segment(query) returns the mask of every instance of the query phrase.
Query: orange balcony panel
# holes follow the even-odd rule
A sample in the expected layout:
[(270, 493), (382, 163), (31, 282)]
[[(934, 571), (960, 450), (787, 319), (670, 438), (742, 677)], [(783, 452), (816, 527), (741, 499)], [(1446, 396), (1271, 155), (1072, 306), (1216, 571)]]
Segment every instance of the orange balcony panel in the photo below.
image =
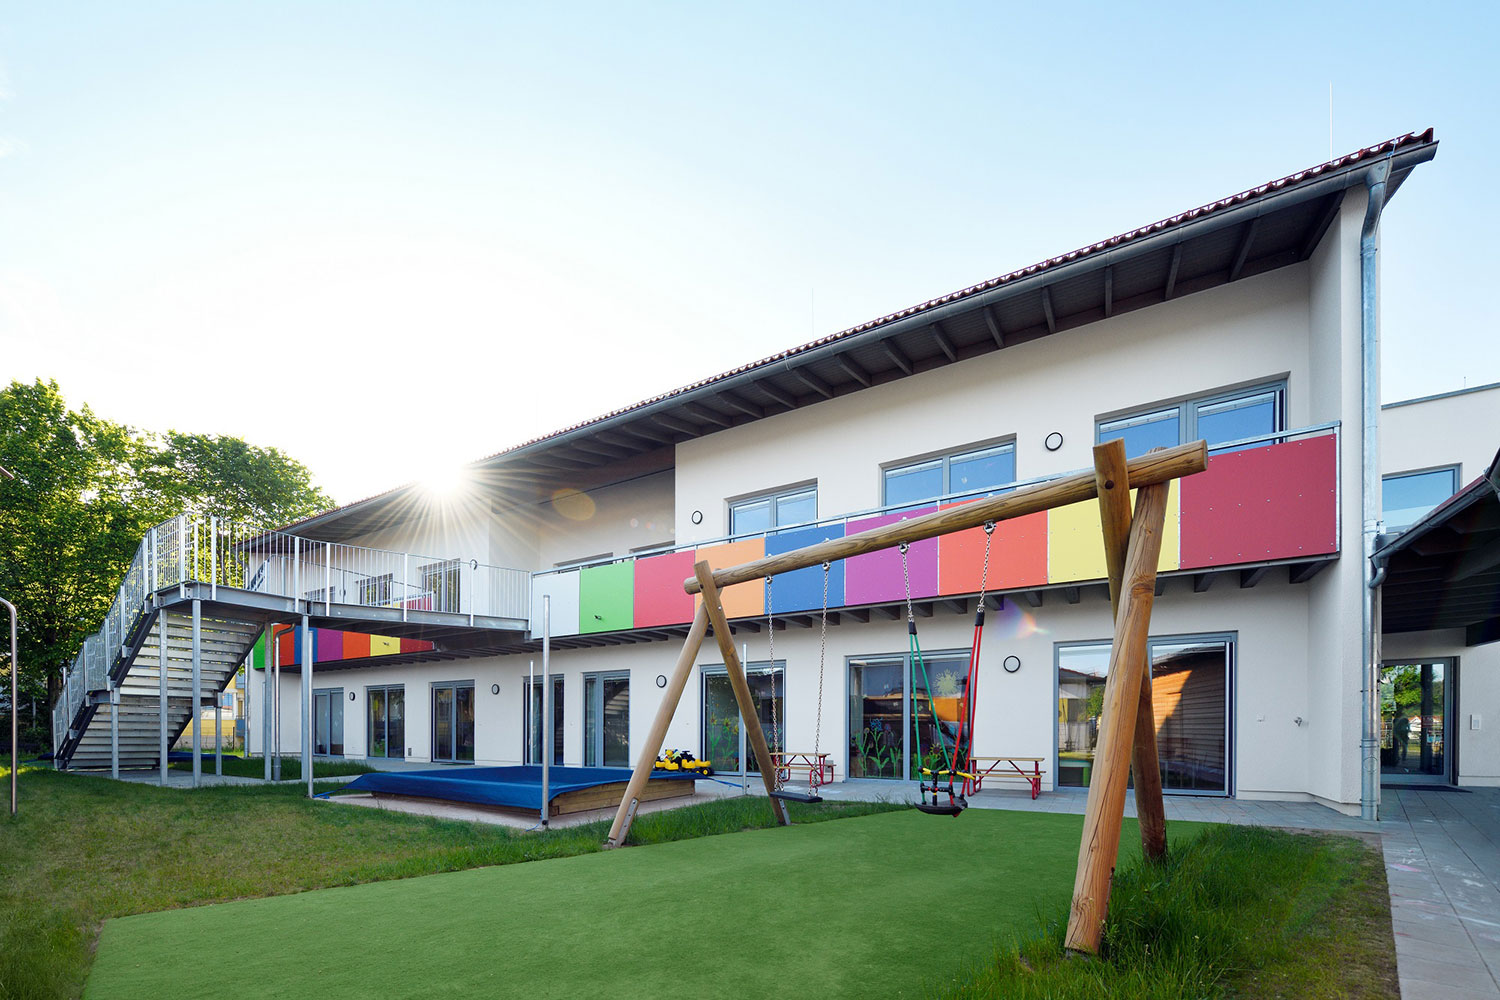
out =
[[(763, 537), (732, 542), (696, 550), (695, 560), (706, 560), (715, 571), (761, 558), (765, 555), (765, 543)], [(721, 598), (727, 618), (737, 618), (759, 616), (765, 614), (765, 586), (763, 578), (727, 587), (721, 591)], [(701, 595), (694, 595), (694, 612), (700, 599)], [(691, 574), (691, 569), (684, 577)]]

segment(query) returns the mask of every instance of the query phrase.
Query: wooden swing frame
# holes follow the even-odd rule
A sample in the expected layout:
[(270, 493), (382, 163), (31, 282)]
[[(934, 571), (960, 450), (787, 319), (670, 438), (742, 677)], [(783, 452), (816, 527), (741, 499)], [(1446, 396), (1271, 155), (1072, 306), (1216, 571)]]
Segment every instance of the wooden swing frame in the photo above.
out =
[[(1136, 803), (1145, 857), (1155, 860), (1166, 855), (1166, 834), (1147, 657), (1147, 645), (1170, 482), (1206, 469), (1208, 448), (1202, 440), (1126, 460), (1123, 442), (1116, 440), (1094, 447), (1094, 472), (1077, 473), (1014, 491), (718, 570), (701, 560), (683, 585), (685, 592), (702, 596), (604, 846), (610, 849), (624, 844), (645, 787), (710, 625), (757, 760), (772, 760), (720, 597), (722, 588), (899, 545), (1090, 500), (1098, 499), (1114, 623), (1114, 632), (1101, 717), (1101, 737), (1090, 783), (1066, 940), (1070, 951), (1098, 953), (1118, 850), (1127, 784), (1132, 768), (1136, 775)], [(774, 770), (762, 767), (762, 777), (777, 824), (790, 824), (783, 802), (774, 797)], [(1139, 491), (1133, 513), (1128, 499), (1131, 488)]]

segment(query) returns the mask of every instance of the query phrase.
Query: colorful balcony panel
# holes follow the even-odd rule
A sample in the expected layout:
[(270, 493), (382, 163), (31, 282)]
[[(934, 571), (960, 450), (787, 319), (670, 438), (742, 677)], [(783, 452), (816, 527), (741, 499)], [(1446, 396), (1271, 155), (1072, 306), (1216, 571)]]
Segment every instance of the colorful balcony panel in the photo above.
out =
[[(756, 538), (733, 542), (696, 550), (696, 560), (707, 560), (712, 568), (723, 568), (762, 558), (766, 553), (766, 539)], [(733, 618), (758, 616), (765, 614), (765, 589), (763, 580), (755, 580), (729, 587), (721, 591), (721, 598), (727, 618)], [(697, 603), (702, 597), (695, 596), (695, 613)]]
[[(1048, 555), (1048, 513), (1044, 511), (997, 523), (991, 540), (987, 587), (990, 591), (1040, 585), (1047, 583)], [(945, 595), (979, 592), (984, 569), (985, 537), (983, 527), (953, 533), (939, 537), (939, 593)], [(960, 505), (946, 505), (944, 509)]]
[(1307, 439), (1209, 456), (1207, 471), (1182, 481), (1182, 566), (1194, 568), (1337, 553), (1337, 438), (1331, 434)]
[[(1327, 436), (1211, 456), (1207, 471), (1171, 485), (1159, 570), (1168, 571), (1337, 553), (1337, 437)], [(688, 624), (698, 602), (681, 588), (699, 558), (722, 568), (895, 522), (936, 509), (929, 508), (777, 534), (564, 573), (539, 575), (533, 579), (533, 629), (540, 632), (542, 594), (552, 595), (552, 634), (563, 635)], [(1106, 575), (1097, 500), (998, 523), (991, 544), (988, 590), (993, 591), (1104, 579)], [(911, 544), (908, 565), (913, 598), (975, 593), (980, 589), (985, 540), (981, 527)], [(828, 602), (830, 608), (904, 600), (901, 554), (893, 548), (834, 563), (830, 568)], [(821, 566), (778, 575), (770, 589), (774, 614), (816, 611), (823, 601)], [(765, 582), (756, 580), (725, 589), (723, 596), (729, 618), (757, 617), (766, 614)], [(354, 634), (344, 634), (345, 658), (354, 658), (347, 648)]]
[(583, 568), (579, 574), (579, 630), (584, 633), (620, 631), (633, 628), (634, 568), (630, 561)]
[[(822, 609), (824, 599), (824, 575), (821, 564), (776, 576), (769, 589), (772, 613), (780, 614)], [(838, 524), (781, 532), (766, 538), (764, 551), (767, 556), (780, 554), (846, 535), (844, 525)], [(845, 593), (845, 560), (831, 562), (828, 575), (827, 599), (829, 607), (840, 607), (848, 604)]]
[[(1098, 500), (1092, 500), (1048, 511), (1048, 582), (1052, 584), (1107, 579)], [(1169, 488), (1168, 503), (1158, 567), (1159, 572), (1180, 569), (1180, 489), (1178, 481), (1173, 481)], [(1132, 505), (1137, 491), (1131, 490)]]
[[(430, 651), (435, 645), (430, 641), (371, 635), (327, 629), (311, 628), (315, 664)], [(301, 664), (302, 650), (302, 630), (298, 627), (278, 634), (276, 639), (278, 665), (295, 666)], [(257, 640), (252, 652), (252, 665), (257, 669), (263, 669), (265, 664), (265, 638), (263, 633)]]
[[(847, 559), (845, 603), (852, 606), (905, 599), (906, 591), (902, 568), (902, 556), (896, 547)], [(915, 542), (909, 546), (906, 557), (912, 597), (916, 599), (936, 596), (939, 591), (939, 542), (936, 537)], [(848, 522), (848, 534), (854, 534), (936, 511), (936, 506)]]
[(690, 622), (695, 613), (695, 598), (683, 590), (683, 580), (692, 575), (696, 553), (691, 550), (637, 559), (634, 564), (634, 596), (633, 623), (636, 628), (679, 624)]

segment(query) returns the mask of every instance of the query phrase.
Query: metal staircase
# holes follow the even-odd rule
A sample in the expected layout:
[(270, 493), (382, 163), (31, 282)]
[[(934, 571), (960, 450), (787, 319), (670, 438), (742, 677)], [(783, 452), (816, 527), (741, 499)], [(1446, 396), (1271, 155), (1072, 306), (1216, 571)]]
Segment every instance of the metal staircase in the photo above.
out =
[[(94, 702), (92, 711), (82, 719), (82, 729), (70, 743), (66, 766), (73, 769), (112, 768), (116, 739), (118, 743), (118, 766), (125, 769), (158, 766), (162, 739), (160, 635), (164, 623), (167, 635), (166, 736), (168, 748), (192, 723), (192, 622), (190, 614), (163, 612), (157, 616), (113, 692)], [(220, 693), (230, 684), (262, 629), (258, 623), (205, 618), (200, 621), (200, 708), (214, 706)], [(114, 727), (112, 715), (119, 713), (118, 732)]]

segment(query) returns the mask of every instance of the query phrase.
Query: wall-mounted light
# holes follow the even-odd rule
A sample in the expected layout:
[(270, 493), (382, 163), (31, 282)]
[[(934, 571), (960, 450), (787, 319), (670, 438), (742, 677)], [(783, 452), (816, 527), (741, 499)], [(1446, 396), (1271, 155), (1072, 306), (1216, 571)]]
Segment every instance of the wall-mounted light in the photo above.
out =
[(1044, 447), (1049, 451), (1056, 451), (1061, 448), (1064, 442), (1063, 434), (1057, 432), (1050, 432), (1044, 440)]
[(659, 674), (656, 678), (656, 686), (659, 688), (664, 688), (667, 683), (667, 679), (665, 675)]
[(698, 525), (702, 523), (703, 519), (703, 512), (700, 510), (694, 510), (691, 515), (691, 520), (694, 525)]
[(355, 692), (351, 691), (349, 693), (349, 700), (352, 701), (356, 700), (356, 696)]
[(1017, 656), (1012, 654), (1006, 656), (1002, 662), (1003, 669), (1008, 673), (1014, 673), (1020, 670), (1021, 664), (1021, 659)]
[(492, 695), (498, 695), (500, 692), (500, 686), (496, 683), (491, 684), (491, 691)]

